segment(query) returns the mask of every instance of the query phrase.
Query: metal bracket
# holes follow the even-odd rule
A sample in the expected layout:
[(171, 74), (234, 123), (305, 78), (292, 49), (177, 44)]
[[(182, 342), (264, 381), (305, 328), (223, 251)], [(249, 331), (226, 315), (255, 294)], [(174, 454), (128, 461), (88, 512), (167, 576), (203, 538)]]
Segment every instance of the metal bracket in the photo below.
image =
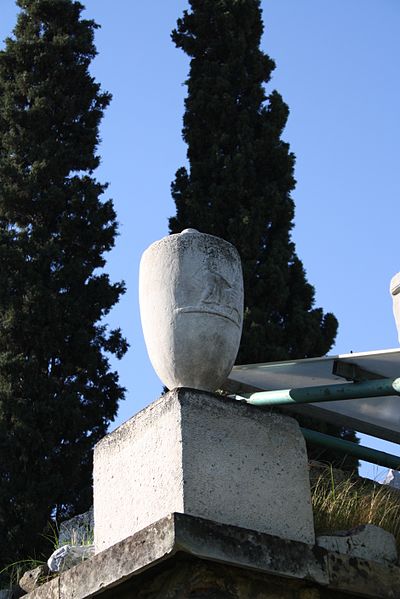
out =
[(334, 360), (333, 364), (332, 373), (337, 376), (343, 378), (348, 381), (352, 381), (356, 383), (371, 380), (375, 380), (387, 378), (384, 376), (364, 369), (357, 365), (357, 364), (346, 361)]

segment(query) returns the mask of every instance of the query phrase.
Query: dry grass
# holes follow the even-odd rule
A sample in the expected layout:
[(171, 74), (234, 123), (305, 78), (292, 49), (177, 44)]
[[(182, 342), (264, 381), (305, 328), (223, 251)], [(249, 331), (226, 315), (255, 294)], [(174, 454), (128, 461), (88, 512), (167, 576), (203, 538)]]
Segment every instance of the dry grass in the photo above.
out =
[(332, 468), (327, 467), (317, 476), (312, 478), (312, 498), (315, 526), (317, 534), (342, 530), (347, 530), (362, 524), (373, 524), (381, 527), (394, 535), (398, 546), (400, 549), (400, 492), (389, 487), (364, 479), (356, 478), (352, 476), (337, 476)]

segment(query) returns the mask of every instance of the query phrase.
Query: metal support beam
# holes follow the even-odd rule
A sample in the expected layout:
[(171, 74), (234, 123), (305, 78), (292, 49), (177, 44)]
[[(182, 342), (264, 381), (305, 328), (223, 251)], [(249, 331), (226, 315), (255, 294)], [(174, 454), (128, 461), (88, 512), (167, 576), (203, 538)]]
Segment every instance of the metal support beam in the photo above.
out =
[(312, 430), (301, 428), (306, 441), (332, 449), (340, 453), (353, 456), (359, 459), (379, 465), (387, 468), (391, 468), (396, 470), (400, 470), (400, 457), (357, 444), (352, 442), (341, 439)]
[[(333, 384), (325, 386), (317, 386), (282, 390), (258, 392), (235, 397), (239, 400), (243, 400), (253, 405), (264, 406), (271, 406), (335, 401), (400, 395), (400, 378), (393, 379), (382, 379), (343, 384)], [(315, 431), (302, 428), (302, 433), (307, 441), (332, 449), (340, 453), (351, 455), (365, 461), (396, 470), (400, 470), (400, 457), (380, 451)]]
[(236, 396), (237, 399), (243, 399), (248, 403), (255, 405), (266, 406), (271, 406), (291, 404), (314, 403), (365, 398), (400, 395), (400, 378), (386, 379), (373, 380), (356, 383), (338, 384), (271, 391), (266, 391), (249, 394), (243, 394), (243, 396)]

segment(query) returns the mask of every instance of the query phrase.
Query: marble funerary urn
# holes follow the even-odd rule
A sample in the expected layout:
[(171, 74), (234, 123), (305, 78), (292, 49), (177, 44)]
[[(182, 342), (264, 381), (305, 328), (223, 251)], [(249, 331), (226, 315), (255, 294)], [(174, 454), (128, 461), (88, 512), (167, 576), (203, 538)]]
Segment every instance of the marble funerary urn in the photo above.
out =
[(235, 361), (241, 337), (243, 314), (243, 282), (241, 264), (237, 250), (228, 242), (212, 235), (203, 234), (193, 229), (186, 229), (181, 233), (168, 236), (152, 244), (143, 254), (140, 267), (139, 296), (142, 325), (148, 353), (153, 366), (160, 379), (169, 388), (186, 387), (214, 392), (226, 379)]

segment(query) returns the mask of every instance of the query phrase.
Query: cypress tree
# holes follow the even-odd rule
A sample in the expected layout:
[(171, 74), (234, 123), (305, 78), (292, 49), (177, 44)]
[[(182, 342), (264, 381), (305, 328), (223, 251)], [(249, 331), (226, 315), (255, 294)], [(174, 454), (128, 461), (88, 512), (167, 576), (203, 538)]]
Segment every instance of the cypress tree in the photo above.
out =
[(0, 55), (0, 483), (0, 563), (5, 563), (31, 555), (40, 549), (43, 530), (50, 519), (61, 519), (86, 510), (91, 504), (92, 447), (105, 433), (124, 394), (116, 373), (110, 369), (109, 356), (122, 357), (128, 347), (119, 329), (109, 330), (103, 319), (124, 292), (124, 283), (111, 283), (104, 271), (105, 253), (113, 247), (117, 229), (116, 217), (111, 200), (100, 199), (107, 186), (94, 179), (93, 172), (98, 165), (99, 122), (111, 98), (89, 74), (88, 68), (96, 52), (94, 42), (95, 22), (81, 18), (83, 6), (75, 0), (16, 0), (20, 10), (13, 36), (7, 39)]
[[(276, 64), (259, 48), (263, 27), (259, 0), (190, 0), (191, 11), (185, 11), (172, 34), (172, 41), (191, 58), (184, 118), (183, 138), (187, 145), (188, 168), (179, 168), (172, 184), (172, 195), (176, 205), (176, 214), (169, 222), (171, 234), (189, 227), (224, 238), (236, 246), (242, 259), (245, 294), (245, 314), (242, 340), (237, 362), (244, 364), (314, 357), (326, 354), (334, 342), (338, 324), (334, 315), (314, 306), (314, 288), (307, 282), (305, 271), (291, 239), (295, 204), (290, 196), (295, 186), (294, 171), (295, 157), (281, 137), (289, 114), (288, 108), (277, 91), (266, 94), (265, 86), (269, 83)], [(338, 457), (316, 447), (311, 455), (338, 463)], [(353, 438), (354, 434), (325, 425), (319, 425), (320, 429)], [(353, 469), (357, 462), (348, 458), (345, 466)]]

